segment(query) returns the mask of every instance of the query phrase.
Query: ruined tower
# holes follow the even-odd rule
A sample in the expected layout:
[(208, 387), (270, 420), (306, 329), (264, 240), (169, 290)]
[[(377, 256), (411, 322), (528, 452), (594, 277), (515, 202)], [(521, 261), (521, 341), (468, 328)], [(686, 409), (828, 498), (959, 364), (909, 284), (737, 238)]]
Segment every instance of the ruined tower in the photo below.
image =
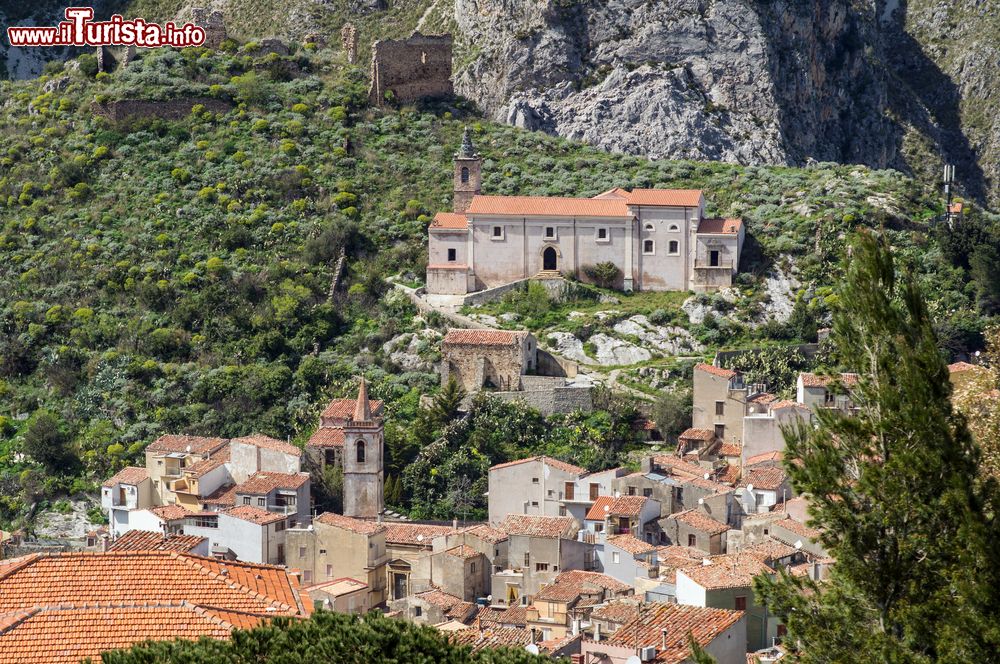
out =
[(344, 515), (357, 518), (376, 518), (384, 511), (383, 500), (383, 424), (381, 418), (373, 415), (368, 397), (366, 381), (362, 376), (353, 416), (343, 427), (344, 434), (343, 475)]
[(468, 126), (463, 131), (462, 143), (459, 151), (454, 157), (454, 176), (453, 187), (454, 191), (453, 208), (454, 213), (465, 213), (471, 203), (473, 196), (481, 192), (481, 173), (482, 159), (475, 150)]

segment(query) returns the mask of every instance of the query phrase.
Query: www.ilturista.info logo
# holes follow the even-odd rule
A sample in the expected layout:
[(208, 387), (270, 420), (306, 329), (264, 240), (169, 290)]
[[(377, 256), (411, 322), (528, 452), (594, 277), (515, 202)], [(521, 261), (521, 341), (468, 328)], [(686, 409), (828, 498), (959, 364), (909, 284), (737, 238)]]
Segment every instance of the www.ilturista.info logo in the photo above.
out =
[(126, 20), (120, 15), (114, 15), (107, 21), (93, 22), (94, 10), (89, 7), (70, 7), (65, 10), (66, 20), (53, 27), (7, 27), (7, 34), (12, 47), (35, 46), (129, 46), (152, 48), (163, 46), (184, 47), (203, 45), (205, 38), (204, 29), (190, 22), (178, 27), (171, 21), (163, 25), (147, 22), (140, 18)]

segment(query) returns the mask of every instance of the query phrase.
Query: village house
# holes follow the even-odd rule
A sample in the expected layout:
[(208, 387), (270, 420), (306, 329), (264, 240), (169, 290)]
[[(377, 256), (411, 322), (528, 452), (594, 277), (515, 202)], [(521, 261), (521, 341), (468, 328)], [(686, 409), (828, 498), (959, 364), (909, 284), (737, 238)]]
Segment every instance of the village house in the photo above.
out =
[(434, 539), (459, 531), (456, 525), (451, 526), (404, 522), (385, 522), (385, 542), (388, 559), (387, 566), (387, 600), (403, 599), (409, 595), (430, 589), (431, 583), (430, 557), (434, 551)]
[(167, 535), (161, 532), (132, 530), (109, 543), (107, 551), (173, 551), (203, 556), (210, 555), (208, 539), (200, 536), (179, 534)]
[(746, 613), (746, 650), (757, 650), (771, 644), (772, 639), (783, 635), (784, 631), (778, 619), (768, 614), (766, 607), (757, 603), (752, 587), (753, 577), (762, 574), (773, 574), (774, 570), (762, 562), (759, 556), (742, 553), (712, 556), (705, 559), (703, 565), (676, 570), (676, 600), (677, 604), (733, 610)]
[(858, 385), (858, 375), (853, 373), (843, 373), (836, 376), (828, 376), (809, 373), (800, 373), (797, 379), (797, 402), (803, 405), (812, 411), (818, 408), (828, 408), (840, 410), (850, 415), (857, 409), (850, 395), (850, 390)]
[(641, 662), (654, 662), (658, 664), (682, 664), (690, 662), (689, 638), (693, 638), (718, 664), (746, 664), (747, 621), (743, 612), (738, 611), (671, 604), (646, 604), (635, 609), (636, 616), (621, 626), (607, 639), (584, 640), (581, 647), (582, 661), (588, 664), (625, 664), (637, 656)]
[(315, 517), (308, 526), (300, 525), (286, 531), (287, 565), (302, 571), (303, 583), (308, 586), (345, 577), (364, 583), (368, 586), (368, 605), (375, 608), (386, 601), (386, 566), (389, 558), (386, 547), (386, 525), (374, 521), (358, 519), (327, 512)]
[(655, 602), (676, 602), (676, 570), (703, 565), (704, 555), (703, 551), (679, 545), (657, 546), (657, 556), (659, 571), (658, 583), (653, 587), (646, 590), (645, 595), (646, 601)]
[(797, 401), (751, 398), (748, 403), (748, 410), (744, 422), (743, 444), (739, 453), (745, 466), (749, 458), (773, 451), (780, 451), (785, 449), (784, 429), (792, 427), (800, 422), (809, 422), (812, 418), (812, 412), (809, 407)]
[(401, 600), (396, 600), (390, 603), (390, 609), (395, 612), (418, 624), (437, 625), (452, 622), (467, 624), (474, 618), (478, 611), (478, 605), (436, 588), (432, 588), (426, 591), (409, 596)]
[(673, 514), (661, 520), (661, 526), (670, 543), (702, 551), (707, 554), (714, 555), (725, 553), (726, 548), (726, 539), (725, 535), (730, 528), (727, 524), (716, 520), (701, 510), (695, 509), (691, 509)]
[(371, 610), (369, 590), (367, 584), (352, 578), (345, 577), (316, 584), (303, 589), (309, 596), (315, 604), (316, 608), (342, 613), (364, 615)]
[(744, 470), (736, 492), (739, 499), (739, 503), (744, 514), (753, 514), (772, 511), (787, 499), (792, 497), (793, 493), (786, 473), (783, 468), (766, 465), (759, 466), (748, 464)]
[(507, 567), (493, 573), (491, 581), (491, 593), (494, 605), (514, 606), (520, 604), (527, 606), (534, 595), (544, 586), (553, 583), (560, 571), (586, 568), (586, 561), (592, 557), (593, 545), (576, 539), (580, 524), (570, 517), (533, 516), (512, 514), (508, 516), (498, 525), (498, 529), (508, 534)]
[(510, 514), (519, 514), (553, 516), (571, 516), (581, 521), (594, 502), (602, 495), (611, 495), (614, 480), (623, 473), (622, 469), (612, 469), (591, 473), (585, 469), (547, 456), (536, 456), (495, 465), (489, 470), (489, 523), (497, 524)]
[(486, 196), (481, 194), (482, 162), (467, 130), (454, 163), (454, 211), (437, 213), (429, 228), (427, 290), (429, 294), (462, 295), (541, 275), (566, 276), (589, 282), (591, 267), (610, 262), (619, 269), (616, 287), (629, 290), (713, 290), (731, 285), (737, 271), (746, 229), (741, 219), (706, 218), (704, 197), (699, 190), (624, 189), (614, 188), (592, 198), (509, 196)]
[(280, 567), (219, 560), (173, 551), (117, 551), (103, 553), (34, 554), (4, 562), (0, 576), (0, 660), (12, 662), (36, 661), (57, 664), (75, 664), (89, 657), (98, 662), (103, 651), (130, 647), (146, 640), (200, 639), (228, 639), (234, 629), (248, 629), (277, 617), (308, 617), (313, 607), (294, 576)]
[(604, 547), (604, 573), (614, 578), (637, 588), (646, 585), (649, 579), (654, 579), (658, 577), (659, 571), (655, 545), (649, 543), (639, 539), (630, 534), (611, 536), (606, 539)]
[(536, 629), (541, 635), (541, 640), (562, 639), (571, 634), (579, 634), (582, 626), (588, 619), (593, 608), (607, 601), (632, 595), (633, 590), (630, 584), (600, 573), (576, 570), (560, 573), (552, 584), (547, 586), (537, 593), (525, 610), (527, 629)]

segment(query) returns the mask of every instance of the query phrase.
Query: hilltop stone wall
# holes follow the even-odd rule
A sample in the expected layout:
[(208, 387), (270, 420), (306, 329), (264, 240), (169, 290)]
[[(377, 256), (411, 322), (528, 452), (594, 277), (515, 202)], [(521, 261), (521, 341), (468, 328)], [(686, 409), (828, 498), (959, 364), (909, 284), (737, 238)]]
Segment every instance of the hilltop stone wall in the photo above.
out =
[(454, 92), (452, 82), (452, 38), (449, 34), (428, 36), (415, 32), (406, 40), (379, 40), (372, 45), (370, 101), (376, 105), (385, 105), (388, 92), (394, 103), (409, 103), (424, 98), (452, 96)]
[(92, 108), (94, 113), (104, 117), (114, 123), (123, 123), (142, 118), (157, 118), (167, 120), (179, 120), (190, 114), (192, 108), (197, 105), (203, 105), (207, 110), (217, 113), (226, 113), (233, 107), (230, 103), (217, 99), (196, 97), (162, 101), (148, 100), (123, 100), (101, 103), (93, 103)]

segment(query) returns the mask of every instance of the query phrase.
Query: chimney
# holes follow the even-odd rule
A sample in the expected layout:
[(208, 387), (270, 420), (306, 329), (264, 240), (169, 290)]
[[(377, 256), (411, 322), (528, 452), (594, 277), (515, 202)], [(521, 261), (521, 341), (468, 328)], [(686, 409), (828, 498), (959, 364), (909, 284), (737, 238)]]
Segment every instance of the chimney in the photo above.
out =
[(667, 643), (666, 643), (668, 631), (665, 627), (664, 629), (661, 629), (661, 647), (664, 652), (667, 648)]
[(365, 377), (361, 376), (359, 391), (353, 416), (354, 422), (367, 422), (371, 421), (371, 413)]
[(600, 642), (601, 638), (601, 634), (600, 623), (595, 622), (593, 626), (594, 630), (594, 634), (593, 638), (594, 642)]
[(453, 521), (452, 526), (454, 530), (457, 530), (458, 528), (458, 520), (457, 518), (453, 518)]

